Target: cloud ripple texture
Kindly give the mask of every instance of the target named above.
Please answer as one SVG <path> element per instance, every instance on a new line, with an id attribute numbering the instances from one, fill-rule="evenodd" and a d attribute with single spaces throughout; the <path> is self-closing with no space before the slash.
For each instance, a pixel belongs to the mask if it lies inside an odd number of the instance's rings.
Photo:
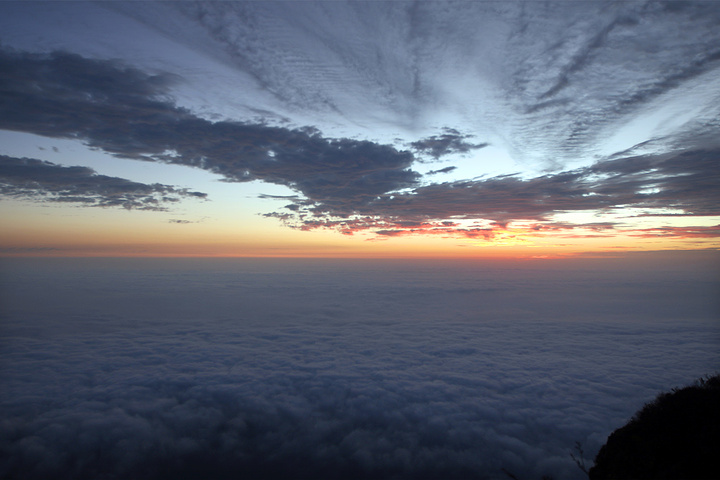
<path id="1" fill-rule="evenodd" d="M 595 454 L 609 434 L 658 392 L 717 370 L 719 364 L 714 279 L 690 272 L 669 277 L 658 271 L 564 270 L 529 267 L 509 269 L 464 264 L 297 260 L 152 260 L 6 259 L 2 261 L 0 327 L 0 477 L 8 479 L 275 479 L 506 478 L 503 468 L 521 478 L 575 479 L 581 474 L 569 456 L 576 440 L 584 444 L 588 457 Z"/>

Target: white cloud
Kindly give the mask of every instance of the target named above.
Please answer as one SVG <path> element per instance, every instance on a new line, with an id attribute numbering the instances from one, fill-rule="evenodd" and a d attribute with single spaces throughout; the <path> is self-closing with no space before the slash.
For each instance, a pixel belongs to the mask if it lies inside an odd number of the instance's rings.
<path id="1" fill-rule="evenodd" d="M 292 261 L 89 261 L 7 261 L 1 290 L 5 298 L 0 401 L 4 428 L 0 444 L 6 455 L 0 471 L 12 478 L 21 468 L 26 478 L 91 478 L 93 468 L 107 469 L 119 477 L 159 478 L 173 472 L 185 478 L 229 477 L 243 470 L 255 477 L 280 478 L 305 474 L 310 478 L 425 476 L 429 478 L 503 478 L 502 467 L 523 478 L 575 478 L 579 473 L 568 454 L 578 439 L 592 456 L 610 433 L 659 391 L 689 382 L 719 366 L 713 284 L 688 270 L 672 277 L 624 272 L 475 269 L 454 266 Z"/>

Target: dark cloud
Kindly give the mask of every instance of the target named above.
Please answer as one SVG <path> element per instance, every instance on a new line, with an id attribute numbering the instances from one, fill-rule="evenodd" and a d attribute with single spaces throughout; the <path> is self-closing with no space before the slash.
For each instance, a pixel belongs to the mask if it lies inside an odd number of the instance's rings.
<path id="1" fill-rule="evenodd" d="M 275 195 L 265 194 L 261 194 L 257 197 L 263 199 L 271 199 L 292 200 L 297 200 L 300 198 L 296 195 Z"/>
<path id="2" fill-rule="evenodd" d="M 572 479 L 581 476 L 569 455 L 575 441 L 581 441 L 592 457 L 611 431 L 658 391 L 702 375 L 717 366 L 716 284 L 689 267 L 670 276 L 645 271 L 623 261 L 622 268 L 563 270 L 439 262 L 257 260 L 77 259 L 2 259 L 0 290 L 3 296 L 0 361 L 0 477 L 10 479 L 76 479 L 375 478 L 379 479 L 504 478 L 502 467 L 522 478 Z"/>
<path id="3" fill-rule="evenodd" d="M 412 148 L 420 152 L 429 154 L 436 159 L 444 155 L 455 153 L 466 153 L 472 150 L 484 148 L 490 144 L 484 143 L 475 144 L 467 142 L 466 139 L 474 137 L 471 135 L 462 135 L 459 131 L 449 128 L 445 128 L 445 133 L 417 141 L 410 144 Z"/>
<path id="4" fill-rule="evenodd" d="M 92 169 L 78 166 L 66 167 L 35 159 L 11 157 L 0 155 L 0 195 L 17 198 L 56 202 L 80 203 L 87 206 L 116 207 L 145 210 L 165 210 L 168 204 L 180 201 L 184 197 L 205 199 L 207 194 L 160 184 L 146 184 L 130 181 L 122 178 L 99 175 Z"/>
<path id="5" fill-rule="evenodd" d="M 720 215 L 720 192 L 717 188 L 720 184 L 720 149 L 702 149 L 673 154 L 649 156 L 639 156 L 599 163 L 585 170 L 587 176 L 604 175 L 609 176 L 599 182 L 592 192 L 619 198 L 615 205 L 620 206 L 626 200 L 628 206 L 636 206 L 644 208 L 672 208 L 682 210 L 686 213 L 697 215 Z"/>
<path id="6" fill-rule="evenodd" d="M 377 228 L 384 235 L 400 235 L 388 224 L 399 225 L 399 220 L 422 222 L 431 222 L 446 219 L 487 219 L 502 227 L 513 221 L 520 220 L 546 223 L 557 228 L 562 225 L 552 222 L 552 215 L 561 212 L 589 210 L 602 211 L 619 211 L 630 207 L 644 210 L 650 214 L 666 209 L 679 210 L 690 216 L 720 216 L 720 150 L 697 150 L 674 154 L 628 157 L 601 162 L 588 167 L 527 179 L 511 175 L 478 180 L 472 180 L 426 185 L 407 192 L 379 196 L 359 212 L 363 217 L 363 221 L 352 223 L 343 218 L 318 221 L 316 208 L 296 208 L 308 217 L 296 216 L 305 228 L 328 227 L 338 224 L 353 231 Z M 443 227 L 417 230 L 408 229 L 408 233 L 450 233 L 454 228 Z M 668 236 L 675 232 L 680 236 L 683 230 L 667 229 Z M 457 235 L 467 235 L 465 229 L 457 229 Z M 587 224 L 587 228 L 595 229 L 598 224 Z M 574 228 L 580 225 L 566 225 L 562 228 Z"/>
<path id="7" fill-rule="evenodd" d="M 25 53 L 2 49 L 0 53 L 0 75 L 2 120 L 0 126 L 5 129 L 33 133 L 51 137 L 83 139 L 92 144 L 111 139 L 113 134 L 112 128 L 121 128 L 117 136 L 129 135 L 127 117 L 131 115 L 138 115 L 133 123 L 150 125 L 159 123 L 164 115 L 175 110 L 168 102 L 159 98 L 177 78 L 168 74 L 151 75 L 110 60 L 90 60 L 74 54 L 58 52 L 49 55 Z"/>
<path id="8" fill-rule="evenodd" d="M 119 157 L 165 162 L 202 168 L 224 176 L 227 181 L 261 180 L 287 186 L 334 211 L 349 214 L 378 195 L 415 185 L 420 175 L 409 168 L 414 159 L 411 153 L 367 141 L 323 138 L 314 128 L 292 129 L 236 122 L 211 122 L 173 105 L 166 96 L 167 88 L 176 78 L 165 74 L 151 75 L 114 62 L 93 60 L 70 54 L 58 53 L 42 55 L 5 51 L 0 52 L 0 99 L 0 128 L 62 138 L 74 138 Z"/>
<path id="9" fill-rule="evenodd" d="M 454 166 L 450 166 L 438 170 L 434 170 L 427 173 L 427 175 L 432 175 L 440 173 L 448 173 L 457 169 L 458 168 Z"/>
<path id="10" fill-rule="evenodd" d="M 661 227 L 642 229 L 635 233 L 636 236 L 649 237 L 668 237 L 681 236 L 685 238 L 709 238 L 720 237 L 720 225 L 714 225 L 716 226 L 702 227 Z"/>

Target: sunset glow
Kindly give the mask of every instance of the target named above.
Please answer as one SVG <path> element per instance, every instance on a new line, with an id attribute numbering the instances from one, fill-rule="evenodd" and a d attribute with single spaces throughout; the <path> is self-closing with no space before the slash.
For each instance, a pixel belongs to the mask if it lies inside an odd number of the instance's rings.
<path id="1" fill-rule="evenodd" d="M 416 8 L 405 2 L 324 3 L 288 2 L 153 3 L 149 2 L 5 2 L 1 7 L 2 110 L 0 114 L 0 255 L 122 256 L 514 257 L 567 256 L 626 251 L 719 250 L 720 200 L 717 120 L 720 109 L 715 53 L 718 8 L 706 1 L 685 9 L 635 3 L 557 3 L 546 9 L 534 3 L 460 2 L 450 12 L 434 1 Z"/>

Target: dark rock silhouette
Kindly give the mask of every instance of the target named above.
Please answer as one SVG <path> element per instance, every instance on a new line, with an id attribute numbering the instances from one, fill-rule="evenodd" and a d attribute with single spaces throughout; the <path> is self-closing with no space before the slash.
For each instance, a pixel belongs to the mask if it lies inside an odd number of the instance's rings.
<path id="1" fill-rule="evenodd" d="M 697 381 L 694 385 L 661 394 L 652 402 L 647 404 L 624 426 L 614 431 L 600 450 L 589 473 L 590 480 L 650 479 L 654 480 L 671 479 L 716 479 L 720 478 L 720 403 L 720 374 Z"/>

